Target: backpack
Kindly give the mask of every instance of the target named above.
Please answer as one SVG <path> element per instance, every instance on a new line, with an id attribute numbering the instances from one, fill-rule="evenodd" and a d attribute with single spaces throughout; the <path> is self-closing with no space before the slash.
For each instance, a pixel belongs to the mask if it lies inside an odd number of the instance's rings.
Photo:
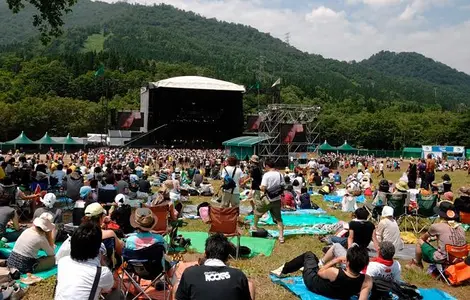
<path id="1" fill-rule="evenodd" d="M 393 299 L 393 295 L 397 296 L 401 300 L 418 300 L 423 299 L 418 290 L 416 286 L 412 285 L 402 282 L 398 283 L 394 281 L 388 281 L 378 277 L 373 277 L 373 286 L 370 298 L 370 300 L 378 300 Z"/>
<path id="2" fill-rule="evenodd" d="M 224 169 L 226 173 L 226 174 L 224 178 L 222 188 L 226 191 L 231 189 L 233 194 L 233 191 L 236 187 L 236 183 L 233 179 L 234 176 L 237 169 L 235 166 L 232 175 L 233 176 L 229 176 L 227 171 L 225 167 Z"/>

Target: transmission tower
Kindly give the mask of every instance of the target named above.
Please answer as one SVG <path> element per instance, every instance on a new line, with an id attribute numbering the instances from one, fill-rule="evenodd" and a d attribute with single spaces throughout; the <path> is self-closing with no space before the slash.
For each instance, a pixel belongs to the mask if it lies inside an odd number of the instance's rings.
<path id="1" fill-rule="evenodd" d="M 291 38 L 290 32 L 287 32 L 285 35 L 285 43 L 289 45 L 290 45 L 290 36 Z"/>

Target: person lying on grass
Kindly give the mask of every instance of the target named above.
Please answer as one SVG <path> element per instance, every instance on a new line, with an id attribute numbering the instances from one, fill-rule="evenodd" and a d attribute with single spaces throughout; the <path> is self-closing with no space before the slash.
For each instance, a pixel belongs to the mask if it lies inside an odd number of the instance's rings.
<path id="1" fill-rule="evenodd" d="M 312 292 L 322 296 L 334 299 L 350 299 L 352 296 L 359 295 L 359 300 L 367 300 L 373 285 L 370 275 L 360 274 L 367 266 L 369 262 L 369 257 L 366 249 L 355 245 L 347 250 L 346 257 L 339 257 L 320 267 L 320 262 L 316 255 L 309 251 L 299 256 L 288 262 L 279 268 L 271 272 L 271 274 L 278 277 L 282 277 L 295 272 L 303 268 L 303 281 L 307 288 Z M 338 264 L 346 264 L 345 270 L 334 267 Z"/>

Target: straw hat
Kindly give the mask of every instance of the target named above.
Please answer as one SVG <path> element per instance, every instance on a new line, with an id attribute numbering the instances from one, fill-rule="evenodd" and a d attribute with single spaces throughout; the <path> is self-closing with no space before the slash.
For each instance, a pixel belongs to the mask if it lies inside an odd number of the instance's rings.
<path id="1" fill-rule="evenodd" d="M 250 159 L 250 161 L 255 163 L 259 163 L 259 157 L 256 155 L 252 155 Z"/>
<path id="2" fill-rule="evenodd" d="M 143 231 L 150 231 L 157 222 L 157 218 L 153 214 L 151 210 L 147 208 L 137 208 L 131 215 L 130 220 L 131 226 L 137 229 L 139 229 Z"/>
<path id="3" fill-rule="evenodd" d="M 409 189 L 408 188 L 407 183 L 403 181 L 399 181 L 396 185 L 396 188 L 398 191 L 405 192 Z"/>

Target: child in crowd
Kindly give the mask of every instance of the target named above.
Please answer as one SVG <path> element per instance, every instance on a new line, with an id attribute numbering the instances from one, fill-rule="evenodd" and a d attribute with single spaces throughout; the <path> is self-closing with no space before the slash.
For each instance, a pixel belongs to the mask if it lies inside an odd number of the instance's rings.
<path id="1" fill-rule="evenodd" d="M 408 184 L 409 189 L 408 190 L 408 198 L 409 200 L 408 207 L 410 211 L 414 210 L 418 207 L 417 203 L 417 199 L 420 192 L 416 187 L 416 182 L 412 181 L 409 181 Z"/>
<path id="2" fill-rule="evenodd" d="M 315 204 L 311 202 L 310 194 L 308 192 L 306 187 L 302 187 L 299 202 L 299 209 L 318 209 L 318 206 Z"/>
<path id="3" fill-rule="evenodd" d="M 281 197 L 281 206 L 282 210 L 296 210 L 296 206 L 295 199 L 293 193 L 292 185 L 289 185 L 284 192 Z"/>

